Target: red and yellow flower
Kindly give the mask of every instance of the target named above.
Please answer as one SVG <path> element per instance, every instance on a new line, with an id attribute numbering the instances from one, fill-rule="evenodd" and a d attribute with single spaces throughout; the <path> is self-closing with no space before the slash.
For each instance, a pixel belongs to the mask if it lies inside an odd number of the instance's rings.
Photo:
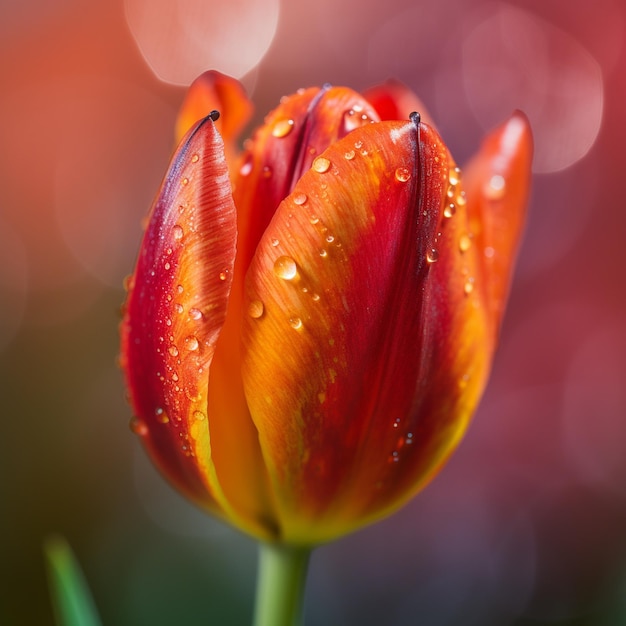
<path id="1" fill-rule="evenodd" d="M 251 115 L 250 106 L 237 82 L 214 72 L 203 75 L 192 87 L 179 119 L 182 138 L 152 208 L 128 295 L 122 327 L 122 363 L 135 416 L 133 425 L 158 468 L 179 489 L 209 511 L 259 539 L 303 546 L 328 541 L 391 513 L 412 497 L 438 470 L 459 442 L 487 382 L 524 216 L 529 184 L 532 141 L 527 119 L 518 112 L 488 136 L 463 176 L 434 127 L 410 112 L 420 105 L 405 87 L 393 82 L 362 95 L 344 87 L 309 88 L 282 100 L 238 156 L 234 140 Z M 216 113 L 204 117 L 211 108 L 222 109 L 218 123 Z"/>

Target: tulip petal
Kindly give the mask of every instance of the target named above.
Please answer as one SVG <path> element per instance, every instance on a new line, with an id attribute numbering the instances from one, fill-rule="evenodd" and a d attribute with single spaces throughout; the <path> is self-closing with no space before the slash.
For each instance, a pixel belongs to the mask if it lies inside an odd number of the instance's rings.
<path id="1" fill-rule="evenodd" d="M 131 402 L 136 415 L 134 427 L 159 468 L 178 488 L 219 516 L 232 518 L 243 527 L 258 533 L 255 523 L 241 523 L 233 507 L 232 482 L 238 478 L 225 477 L 217 466 L 210 418 L 207 414 L 209 372 L 219 335 L 225 320 L 235 258 L 236 216 L 221 138 L 210 115 L 191 130 L 176 153 L 153 207 L 128 295 L 122 327 L 122 365 L 126 374 Z M 243 457 L 240 472 L 253 474 Z"/>
<path id="2" fill-rule="evenodd" d="M 235 181 L 234 197 L 239 213 L 240 240 L 239 247 L 243 267 L 247 267 L 261 236 L 264 232 L 279 204 L 293 189 L 296 183 L 310 167 L 313 159 L 334 142 L 353 130 L 379 120 L 376 112 L 360 94 L 348 88 L 327 86 L 322 88 L 310 88 L 283 99 L 278 107 L 266 117 L 264 125 L 257 130 L 252 140 L 247 143 Z"/>
<path id="3" fill-rule="evenodd" d="M 478 267 L 494 335 L 498 332 L 508 293 L 510 282 L 525 216 L 530 185 L 532 153 L 533 149 L 531 129 L 526 116 L 517 111 L 508 121 L 490 133 L 484 141 L 478 153 L 465 168 L 464 176 L 473 242 L 479 252 Z"/>
<path id="4" fill-rule="evenodd" d="M 248 315 L 243 324 L 243 378 L 246 395 L 277 496 L 284 541 L 311 543 L 329 540 L 391 511 L 409 498 L 430 477 L 459 440 L 485 381 L 491 346 L 485 346 L 485 320 L 480 301 L 464 292 L 463 257 L 443 214 L 454 164 L 435 130 L 414 122 L 385 122 L 358 129 L 320 155 L 276 213 L 261 240 L 248 273 L 246 299 Z M 467 213 L 458 211 L 456 229 L 467 228 Z"/>
<path id="5" fill-rule="evenodd" d="M 227 316 L 212 364 L 209 392 L 209 412 L 214 418 L 210 424 L 216 462 L 223 484 L 227 481 L 233 487 L 227 492 L 248 500 L 238 502 L 237 510 L 252 510 L 255 502 L 269 500 L 263 485 L 251 486 L 253 480 L 260 480 L 259 476 L 248 477 L 240 468 L 242 456 L 246 456 L 249 465 L 264 466 L 258 447 L 257 433 L 252 422 L 241 380 L 241 331 L 242 315 L 248 316 L 243 301 L 244 277 L 256 245 L 280 202 L 288 193 L 315 156 L 325 149 L 330 143 L 359 125 L 367 124 L 375 113 L 356 92 L 343 88 L 310 88 L 283 100 L 278 108 L 266 118 L 266 122 L 248 145 L 235 181 L 234 196 L 238 211 L 238 250 Z M 266 534 L 277 532 L 267 515 L 265 520 Z M 249 442 L 244 451 L 242 441 Z M 345 115 L 337 115 L 337 111 L 344 111 Z"/>
<path id="6" fill-rule="evenodd" d="M 401 82 L 397 80 L 389 80 L 382 84 L 371 88 L 363 92 L 364 98 L 372 105 L 379 115 L 381 120 L 399 120 L 408 118 L 411 112 L 416 111 L 420 113 L 421 121 L 436 129 L 433 120 L 421 100 L 415 95 L 413 91 Z"/>
<path id="7" fill-rule="evenodd" d="M 203 73 L 190 85 L 176 120 L 175 137 L 177 145 L 190 129 L 213 110 L 220 110 L 220 117 L 216 122 L 217 129 L 224 140 L 228 162 L 234 161 L 237 152 L 235 144 L 246 124 L 250 121 L 253 111 L 253 106 L 240 82 L 233 78 L 216 71 L 212 70 Z"/>

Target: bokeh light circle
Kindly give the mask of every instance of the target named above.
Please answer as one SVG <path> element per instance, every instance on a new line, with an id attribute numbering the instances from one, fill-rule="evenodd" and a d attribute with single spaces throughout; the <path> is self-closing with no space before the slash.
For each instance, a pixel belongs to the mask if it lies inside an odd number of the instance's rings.
<path id="1" fill-rule="evenodd" d="M 604 88 L 601 68 L 589 52 L 572 36 L 526 11 L 501 3 L 491 12 L 481 18 L 464 40 L 462 61 L 464 82 L 467 98 L 478 120 L 487 129 L 510 115 L 513 110 L 521 109 L 529 116 L 535 137 L 534 171 L 546 173 L 565 169 L 584 157 L 594 144 L 600 129 L 603 113 Z"/>
<path id="2" fill-rule="evenodd" d="M 208 69 L 216 69 L 239 79 L 259 63 L 271 44 L 277 28 L 279 15 L 279 0 L 231 0 L 227 2 L 211 3 L 201 0 L 125 0 L 127 22 L 142 54 L 152 70 L 162 81 L 179 85 L 189 85 L 199 74 Z"/>

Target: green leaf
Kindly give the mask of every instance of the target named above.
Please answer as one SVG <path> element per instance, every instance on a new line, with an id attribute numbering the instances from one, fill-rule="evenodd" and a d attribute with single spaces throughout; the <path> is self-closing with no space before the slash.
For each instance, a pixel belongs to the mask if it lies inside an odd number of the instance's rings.
<path id="1" fill-rule="evenodd" d="M 57 626 L 102 626 L 92 597 L 85 578 L 75 557 L 68 543 L 61 536 L 52 536 L 44 542 L 44 553 L 46 558 L 51 597 Z"/>

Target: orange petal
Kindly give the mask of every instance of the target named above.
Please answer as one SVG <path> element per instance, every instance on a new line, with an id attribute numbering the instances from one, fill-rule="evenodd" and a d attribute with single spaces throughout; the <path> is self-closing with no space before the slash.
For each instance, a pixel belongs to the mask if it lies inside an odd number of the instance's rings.
<path id="1" fill-rule="evenodd" d="M 478 267 L 494 334 L 498 331 L 505 305 L 526 211 L 530 186 L 533 144 L 531 131 L 526 115 L 517 111 L 508 121 L 489 134 L 478 153 L 465 168 L 465 182 L 473 243 L 478 251 Z"/>
<path id="2" fill-rule="evenodd" d="M 280 202 L 291 192 L 303 173 L 309 169 L 314 158 L 322 152 L 331 144 L 354 129 L 378 120 L 376 112 L 359 94 L 347 88 L 327 86 L 323 88 L 310 88 L 283 99 L 278 107 L 266 117 L 264 126 L 257 130 L 252 140 L 247 143 L 235 181 L 234 197 L 240 216 L 239 224 L 242 235 L 240 239 L 239 246 L 243 267 L 247 267 L 258 242 Z"/>
<path id="3" fill-rule="evenodd" d="M 202 505 L 255 533 L 255 521 L 239 520 L 218 477 L 214 462 L 210 432 L 212 425 L 207 410 L 209 371 L 219 335 L 225 320 L 235 257 L 236 217 L 222 141 L 210 116 L 191 129 L 176 153 L 153 206 L 126 304 L 122 328 L 122 365 L 125 371 L 131 402 L 136 415 L 134 426 L 157 466 L 180 489 Z"/>
<path id="4" fill-rule="evenodd" d="M 492 346 L 486 344 L 484 312 L 476 295 L 467 297 L 461 267 L 464 261 L 444 212 L 453 162 L 435 130 L 412 122 L 382 122 L 358 129 L 321 154 L 278 210 L 260 242 L 248 273 L 246 296 L 248 315 L 243 324 L 243 377 L 246 394 L 278 500 L 283 541 L 311 543 L 329 540 L 386 514 L 406 501 L 433 473 L 458 442 L 484 384 Z M 466 212 L 458 211 L 456 229 L 467 223 Z"/>
<path id="5" fill-rule="evenodd" d="M 192 83 L 187 92 L 177 118 L 175 131 L 176 143 L 180 142 L 189 129 L 213 110 L 220 111 L 220 117 L 217 121 L 217 127 L 226 145 L 227 160 L 229 164 L 236 154 L 235 143 L 246 124 L 250 121 L 253 111 L 253 106 L 240 82 L 228 76 L 213 70 L 202 74 Z"/>
<path id="6" fill-rule="evenodd" d="M 415 111 L 420 113 L 421 120 L 433 128 L 436 128 L 431 117 L 423 103 L 414 93 L 414 92 L 401 82 L 396 80 L 390 80 L 382 84 L 371 88 L 365 91 L 363 95 L 366 99 L 375 109 L 382 120 L 400 120 L 407 119 L 411 113 Z"/>

